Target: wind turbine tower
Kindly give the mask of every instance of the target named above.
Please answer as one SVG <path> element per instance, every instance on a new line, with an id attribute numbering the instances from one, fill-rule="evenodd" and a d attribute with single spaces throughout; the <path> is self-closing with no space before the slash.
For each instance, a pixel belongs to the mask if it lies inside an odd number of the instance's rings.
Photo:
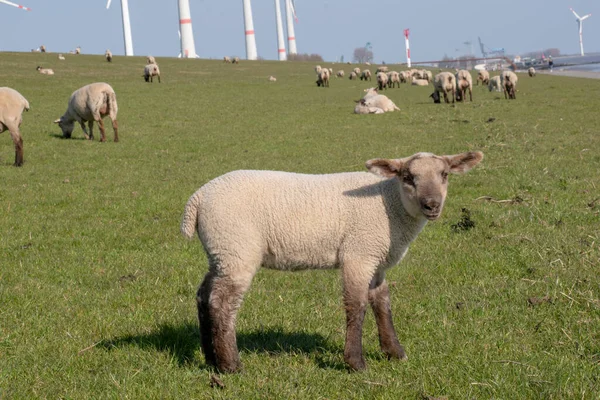
<path id="1" fill-rule="evenodd" d="M 579 32 L 579 36 L 580 50 L 581 56 L 584 56 L 584 52 L 582 38 L 582 23 L 583 21 L 591 16 L 591 14 L 586 15 L 582 17 L 580 17 L 571 7 L 570 9 L 573 13 L 575 16 L 578 23 Z"/>
<path id="2" fill-rule="evenodd" d="M 295 37 L 294 23 L 295 11 L 293 3 L 292 5 L 292 0 L 285 0 L 286 4 L 287 33 L 288 35 L 288 46 L 289 54 L 297 54 L 296 40 Z"/>
<path id="3" fill-rule="evenodd" d="M 251 6 L 250 0 L 243 0 L 244 24 L 245 28 L 246 50 L 246 58 L 249 60 L 257 60 L 257 52 L 253 22 Z"/>
<path id="4" fill-rule="evenodd" d="M 277 35 L 278 54 L 278 58 L 280 61 L 284 61 L 287 59 L 283 32 L 282 21 L 280 6 L 279 0 L 275 0 L 276 21 Z"/>
<path id="5" fill-rule="evenodd" d="M 189 0 L 178 0 L 179 21 L 180 27 L 181 56 L 184 58 L 195 58 L 197 57 L 193 35 L 191 17 Z"/>
<path id="6" fill-rule="evenodd" d="M 128 4 L 128 0 L 121 0 L 123 31 L 124 38 L 125 54 L 127 56 L 134 56 L 133 49 L 131 30 L 129 12 Z M 106 8 L 109 9 L 112 0 L 108 0 Z"/>

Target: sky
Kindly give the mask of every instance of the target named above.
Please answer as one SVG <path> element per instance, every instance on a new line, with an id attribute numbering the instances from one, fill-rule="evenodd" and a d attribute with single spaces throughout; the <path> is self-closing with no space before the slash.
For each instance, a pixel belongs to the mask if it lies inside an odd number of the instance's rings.
<path id="1" fill-rule="evenodd" d="M 506 0 L 499 2 L 431 0 L 415 2 L 396 0 L 295 0 L 298 21 L 295 25 L 298 53 L 319 53 L 326 61 L 351 60 L 354 49 L 370 41 L 376 62 L 406 62 L 403 29 L 410 28 L 411 57 L 413 62 L 441 59 L 445 55 L 453 57 L 467 53 L 466 41 L 471 41 L 476 55 L 480 55 L 477 36 L 489 47 L 504 47 L 510 55 L 556 47 L 564 54 L 579 53 L 578 24 L 568 7 L 572 7 L 581 15 L 594 14 L 582 24 L 585 53 L 600 52 L 600 2 L 596 0 Z M 0 51 L 29 51 L 43 44 L 51 52 L 67 52 L 80 45 L 84 54 L 102 54 L 109 48 L 116 55 L 124 54 L 121 8 L 120 0 L 113 0 L 110 9 L 106 11 L 106 0 L 9 0 L 32 8 L 29 12 L 0 3 L 0 15 L 3 21 L 0 37 Z M 189 0 L 196 50 L 200 58 L 221 58 L 226 55 L 245 57 L 245 47 L 242 0 Z M 129 0 L 134 55 L 175 56 L 180 52 L 177 0 Z M 276 29 L 274 0 L 252 0 L 252 8 L 258 55 L 266 59 L 277 59 Z M 279 0 L 284 14 L 284 1 Z"/>

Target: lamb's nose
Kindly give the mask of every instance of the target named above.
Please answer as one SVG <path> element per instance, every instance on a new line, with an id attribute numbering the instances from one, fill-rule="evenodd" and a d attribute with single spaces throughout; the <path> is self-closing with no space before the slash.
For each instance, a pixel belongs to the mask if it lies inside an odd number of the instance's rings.
<path id="1" fill-rule="evenodd" d="M 436 212 L 438 211 L 440 206 L 440 202 L 434 199 L 430 198 L 426 199 L 424 199 L 421 203 L 423 208 L 428 211 L 431 212 Z"/>

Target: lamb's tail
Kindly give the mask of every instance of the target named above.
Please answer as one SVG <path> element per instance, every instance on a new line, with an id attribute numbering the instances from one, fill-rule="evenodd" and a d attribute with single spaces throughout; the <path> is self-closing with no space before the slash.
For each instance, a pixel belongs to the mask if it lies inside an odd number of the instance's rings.
<path id="1" fill-rule="evenodd" d="M 117 118 L 118 108 L 115 91 L 111 91 L 107 93 L 107 98 L 109 113 L 109 115 L 112 120 L 116 120 Z"/>
<path id="2" fill-rule="evenodd" d="M 30 110 L 30 106 L 28 101 L 25 98 L 25 102 L 24 107 L 25 111 L 29 111 Z"/>
<path id="3" fill-rule="evenodd" d="M 200 211 L 200 204 L 202 197 L 202 193 L 198 190 L 190 197 L 185 207 L 185 208 L 181 225 L 181 233 L 190 240 L 196 231 L 197 227 L 198 215 Z"/>

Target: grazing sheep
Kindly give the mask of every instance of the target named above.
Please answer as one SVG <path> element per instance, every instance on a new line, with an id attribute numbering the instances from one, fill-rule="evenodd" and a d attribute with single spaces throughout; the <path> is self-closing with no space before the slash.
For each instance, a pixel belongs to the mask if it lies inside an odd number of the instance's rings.
<path id="1" fill-rule="evenodd" d="M 365 80 L 366 82 L 367 78 L 370 82 L 372 80 L 372 76 L 370 70 L 366 69 L 364 70 L 363 70 L 360 76 L 360 80 Z"/>
<path id="2" fill-rule="evenodd" d="M 105 53 L 105 57 L 107 61 L 108 62 L 112 62 L 112 60 L 113 56 L 112 53 L 108 48 Z"/>
<path id="3" fill-rule="evenodd" d="M 40 48 L 40 52 L 45 53 L 46 51 L 46 47 L 43 45 L 41 45 Z"/>
<path id="4" fill-rule="evenodd" d="M 350 370 L 366 369 L 362 343 L 363 321 L 368 304 L 373 309 L 378 330 L 381 350 L 390 359 L 406 359 L 405 351 L 398 339 L 393 324 L 388 287 L 385 276 L 387 270 L 401 261 L 411 244 L 428 222 L 439 218 L 445 204 L 449 173 L 464 173 L 477 165 L 483 158 L 482 152 L 469 152 L 455 155 L 439 156 L 429 153 L 418 153 L 402 159 L 373 159 L 366 162 L 366 167 L 370 172 L 353 172 L 313 175 L 274 171 L 233 171 L 212 180 L 196 191 L 187 202 L 181 224 L 181 233 L 190 239 L 197 232 L 208 258 L 209 269 L 196 295 L 202 348 L 207 364 L 216 366 L 221 372 L 238 372 L 242 367 L 236 341 L 235 323 L 238 311 L 254 276 L 260 267 L 289 271 L 308 269 L 341 269 L 346 320 L 346 336 L 344 359 Z"/>
<path id="5" fill-rule="evenodd" d="M 495 76 L 491 78 L 490 77 L 490 81 L 488 85 L 488 88 L 490 92 L 493 90 L 500 92 L 502 91 L 501 77 L 499 76 Z"/>
<path id="6" fill-rule="evenodd" d="M 322 69 L 323 68 L 319 65 L 318 65 L 314 67 L 314 70 L 317 75 L 319 75 Z"/>
<path id="7" fill-rule="evenodd" d="M 356 67 L 353 70 L 357 76 L 360 76 L 361 75 L 361 71 L 360 68 Z"/>
<path id="8" fill-rule="evenodd" d="M 442 91 L 445 103 L 449 103 L 448 95 L 452 92 L 452 103 L 455 103 L 456 91 L 456 81 L 455 77 L 452 73 L 448 72 L 441 72 L 435 76 L 434 81 L 434 91 L 430 97 L 432 97 L 435 103 L 440 103 L 440 97 L 439 93 Z"/>
<path id="9" fill-rule="evenodd" d="M 427 70 L 423 70 L 422 73 L 423 79 L 427 80 L 429 84 L 430 83 L 433 83 L 433 76 L 432 72 Z"/>
<path id="10" fill-rule="evenodd" d="M 58 59 L 62 61 L 66 60 L 65 59 L 65 58 L 62 54 L 58 54 Z"/>
<path id="11" fill-rule="evenodd" d="M 411 76 L 409 71 L 403 71 L 399 73 L 400 77 L 400 82 L 403 83 L 407 83 L 411 80 Z"/>
<path id="12" fill-rule="evenodd" d="M 388 81 L 388 77 L 386 73 L 384 72 L 378 72 L 377 75 L 377 81 L 379 90 L 387 89 Z"/>
<path id="13" fill-rule="evenodd" d="M 413 76 L 411 83 L 411 85 L 418 86 L 428 86 L 429 82 L 425 79 L 418 79 L 414 77 Z"/>
<path id="14" fill-rule="evenodd" d="M 366 93 L 363 98 L 365 101 L 367 106 L 372 107 L 376 107 L 381 108 L 385 112 L 392 112 L 396 110 L 400 110 L 395 104 L 395 103 L 386 96 L 378 93 L 378 89 L 374 87 L 375 88 L 369 88 L 365 90 Z"/>
<path id="15" fill-rule="evenodd" d="M 19 129 L 22 122 L 22 116 L 23 110 L 28 111 L 30 108 L 28 101 L 17 91 L 8 87 L 0 87 L 0 133 L 6 130 L 8 130 L 15 146 L 15 161 L 14 166 L 22 166 L 24 161 L 23 152 L 23 140 Z"/>
<path id="16" fill-rule="evenodd" d="M 393 88 L 396 84 L 399 89 L 400 85 L 400 75 L 399 73 L 395 71 L 392 71 L 388 73 L 388 86 L 389 88 Z"/>
<path id="17" fill-rule="evenodd" d="M 239 64 L 240 61 L 239 56 L 238 58 L 237 56 L 233 58 L 232 61 L 233 64 Z"/>
<path id="18" fill-rule="evenodd" d="M 330 72 L 327 68 L 323 68 L 318 75 L 317 85 L 320 86 L 325 87 L 329 87 Z"/>
<path id="19" fill-rule="evenodd" d="M 40 74 L 47 75 L 54 75 L 54 71 L 51 69 L 47 68 L 43 68 L 40 66 L 39 65 L 36 69 Z"/>
<path id="20" fill-rule="evenodd" d="M 270 82 L 275 82 L 278 80 L 273 76 L 271 76 L 268 78 Z"/>
<path id="21" fill-rule="evenodd" d="M 153 82 L 153 76 L 157 76 L 159 84 L 160 82 L 161 84 L 160 72 L 159 68 L 157 64 L 149 64 L 145 66 L 144 71 L 144 75 L 143 75 L 146 82 Z"/>
<path id="22" fill-rule="evenodd" d="M 352 71 L 349 75 L 349 79 L 351 80 L 355 80 L 358 79 L 358 76 L 355 71 Z"/>
<path id="23" fill-rule="evenodd" d="M 534 77 L 536 75 L 536 71 L 534 67 L 529 67 L 528 69 L 528 73 L 530 77 Z"/>
<path id="24" fill-rule="evenodd" d="M 226 63 L 231 63 L 231 58 L 229 56 L 225 56 L 223 59 L 223 62 Z"/>
<path id="25" fill-rule="evenodd" d="M 147 64 L 156 64 L 156 62 L 155 57 L 154 57 L 150 55 L 148 56 L 147 57 Z"/>
<path id="26" fill-rule="evenodd" d="M 331 77 L 333 74 L 333 68 L 328 68 L 330 75 Z"/>
<path id="27" fill-rule="evenodd" d="M 93 140 L 93 122 L 96 121 L 101 132 L 101 142 L 105 142 L 106 140 L 103 118 L 108 115 L 111 120 L 114 133 L 114 141 L 118 143 L 118 130 L 117 117 L 118 107 L 115 93 L 112 87 L 106 83 L 92 83 L 81 88 L 73 92 L 69 100 L 67 111 L 58 119 L 54 121 L 61 127 L 64 138 L 70 138 L 74 128 L 75 120 L 79 123 L 83 131 L 86 139 Z M 87 120 L 89 128 L 89 135 L 86 129 L 85 124 Z"/>
<path id="28" fill-rule="evenodd" d="M 355 107 L 354 112 L 356 114 L 380 114 L 384 113 L 384 110 L 378 107 L 370 106 L 368 106 L 366 101 L 364 98 L 357 101 L 355 102 L 357 103 Z"/>
<path id="29" fill-rule="evenodd" d="M 456 95 L 456 101 L 465 101 L 465 94 L 468 89 L 471 103 L 472 101 L 472 78 L 470 73 L 466 70 L 459 70 L 455 75 L 457 88 Z"/>
<path id="30" fill-rule="evenodd" d="M 342 78 L 346 75 L 345 74 L 344 70 L 338 70 L 336 73 L 336 77 L 341 78 Z"/>
<path id="31" fill-rule="evenodd" d="M 78 55 L 81 54 L 81 46 L 80 48 L 79 46 L 75 49 L 74 54 Z"/>
<path id="32" fill-rule="evenodd" d="M 422 79 L 423 79 L 422 71 L 420 70 L 415 69 L 411 69 L 410 72 L 411 78 Z"/>
<path id="33" fill-rule="evenodd" d="M 506 99 L 516 99 L 516 87 L 518 79 L 517 75 L 511 71 L 503 71 L 501 75 L 501 79 L 502 87 Z"/>
<path id="34" fill-rule="evenodd" d="M 482 84 L 483 85 L 489 85 L 490 77 L 489 72 L 486 70 L 479 70 L 478 73 L 477 81 L 477 85 L 479 85 L 480 80 Z"/>

